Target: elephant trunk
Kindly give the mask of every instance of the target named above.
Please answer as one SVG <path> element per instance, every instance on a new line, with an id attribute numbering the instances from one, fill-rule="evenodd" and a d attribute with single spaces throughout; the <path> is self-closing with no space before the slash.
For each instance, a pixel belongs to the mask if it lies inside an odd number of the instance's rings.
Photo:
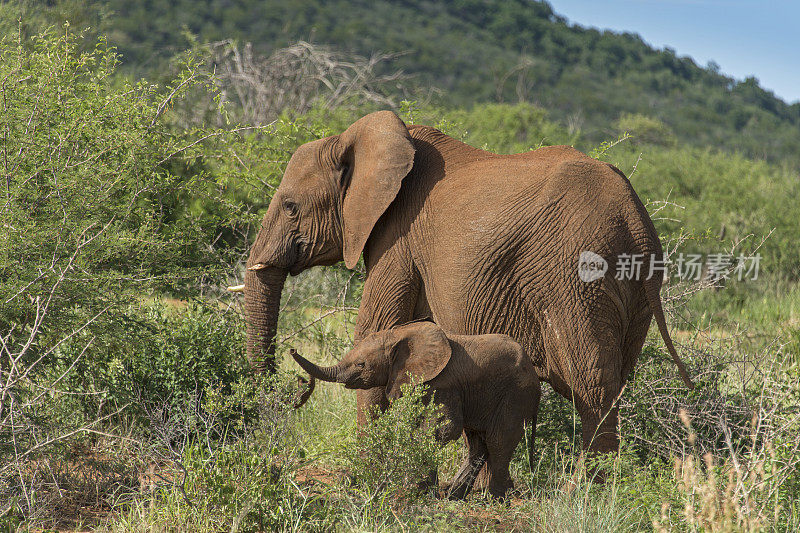
<path id="1" fill-rule="evenodd" d="M 312 375 L 308 381 L 301 377 L 298 377 L 298 387 L 303 392 L 299 392 L 294 404 L 294 408 L 298 409 L 304 405 L 310 397 L 314 390 L 316 382 L 315 378 Z"/>
<path id="2" fill-rule="evenodd" d="M 287 271 L 279 268 L 266 267 L 255 270 L 247 269 L 244 286 L 247 347 L 247 354 L 252 370 L 257 373 L 274 372 L 277 366 L 274 355 L 275 351 L 274 339 L 276 334 L 279 309 L 282 289 L 287 275 Z"/>
<path id="3" fill-rule="evenodd" d="M 290 353 L 297 363 L 312 377 L 327 382 L 341 382 L 342 372 L 340 365 L 335 365 L 327 367 L 321 367 L 309 361 L 297 353 L 293 349 Z"/>

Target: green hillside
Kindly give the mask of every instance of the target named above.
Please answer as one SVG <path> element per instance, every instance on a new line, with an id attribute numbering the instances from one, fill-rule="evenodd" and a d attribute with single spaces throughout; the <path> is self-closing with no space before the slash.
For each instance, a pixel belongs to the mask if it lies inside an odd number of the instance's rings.
<path id="1" fill-rule="evenodd" d="M 439 99 L 453 107 L 488 101 L 531 101 L 549 110 L 551 117 L 582 131 L 589 141 L 598 142 L 617 132 L 613 125 L 623 113 L 636 113 L 660 119 L 685 143 L 742 152 L 750 157 L 790 161 L 794 167 L 800 164 L 800 102 L 790 105 L 763 89 L 753 77 L 739 82 L 719 72 L 714 65 L 704 68 L 668 49 L 654 50 L 636 34 L 603 32 L 567 23 L 548 2 L 525 0 L 459 0 L 448 2 L 425 0 L 293 0 L 236 0 L 147 0 L 140 2 L 110 0 L 97 10 L 112 14 L 105 21 L 109 38 L 121 51 L 129 71 L 142 75 L 150 74 L 164 59 L 187 47 L 186 30 L 204 41 L 232 38 L 252 43 L 261 53 L 300 40 L 331 45 L 341 50 L 369 56 L 372 52 L 406 52 L 390 65 L 412 76 L 413 97 L 423 97 L 433 88 L 441 90 Z"/>
<path id="2" fill-rule="evenodd" d="M 63 0 L 55 2 L 21 2 L 23 23 L 42 18 L 44 3 L 53 22 L 67 17 L 74 23 L 97 26 L 122 53 L 128 72 L 150 76 L 171 56 L 187 47 L 190 33 L 203 42 L 231 38 L 251 43 L 263 53 L 299 40 L 330 45 L 340 50 L 366 55 L 376 52 L 405 52 L 387 68 L 398 68 L 410 75 L 411 96 L 423 97 L 438 88 L 438 99 L 456 107 L 486 101 L 531 101 L 549 110 L 551 117 L 582 131 L 589 141 L 598 142 L 617 132 L 613 125 L 624 113 L 642 114 L 662 120 L 683 143 L 715 147 L 773 161 L 787 160 L 794 166 L 800 165 L 800 103 L 788 104 L 760 86 L 755 78 L 737 81 L 719 72 L 714 65 L 704 68 L 668 49 L 655 50 L 633 33 L 602 32 L 567 23 L 547 2 L 528 0 L 458 0 L 451 2 L 424 0 L 387 1 L 341 0 L 264 0 L 193 0 L 129 2 L 122 0 L 86 3 Z"/>

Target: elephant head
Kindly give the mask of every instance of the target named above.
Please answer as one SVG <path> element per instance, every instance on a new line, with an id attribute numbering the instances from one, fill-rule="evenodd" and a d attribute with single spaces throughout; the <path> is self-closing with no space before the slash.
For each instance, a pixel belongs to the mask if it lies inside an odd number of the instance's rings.
<path id="1" fill-rule="evenodd" d="M 333 264 L 343 259 L 348 269 L 355 266 L 375 224 L 397 195 L 403 179 L 412 169 L 415 151 L 405 124 L 393 112 L 383 111 L 370 114 L 358 120 L 342 134 L 325 138 L 300 146 L 291 157 L 280 185 L 274 194 L 250 252 L 244 283 L 248 359 L 256 372 L 274 368 L 274 336 L 276 332 L 281 292 L 287 273 L 294 275 L 312 266 Z"/>
<path id="2" fill-rule="evenodd" d="M 344 356 L 338 364 L 327 367 L 321 367 L 309 361 L 292 350 L 292 355 L 299 365 L 313 377 L 325 381 L 342 383 L 349 389 L 366 389 L 385 386 L 388 398 L 393 399 L 400 395 L 402 385 L 408 383 L 413 377 L 427 383 L 441 373 L 451 358 L 451 344 L 441 328 L 430 322 L 417 322 L 375 333 L 366 337 Z"/>

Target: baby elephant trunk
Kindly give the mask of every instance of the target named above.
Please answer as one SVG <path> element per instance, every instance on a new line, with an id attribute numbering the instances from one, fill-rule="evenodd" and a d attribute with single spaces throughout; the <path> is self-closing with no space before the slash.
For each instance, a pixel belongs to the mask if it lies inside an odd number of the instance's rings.
<path id="1" fill-rule="evenodd" d="M 341 382 L 342 371 L 339 365 L 335 365 L 327 367 L 321 367 L 309 361 L 300 355 L 294 350 L 294 349 L 290 350 L 290 354 L 301 367 L 312 377 L 327 382 Z"/>
<path id="2" fill-rule="evenodd" d="M 295 399 L 294 408 L 298 409 L 304 405 L 310 397 L 314 390 L 316 382 L 315 378 L 312 375 L 309 380 L 298 376 L 298 385 L 299 391 Z"/>

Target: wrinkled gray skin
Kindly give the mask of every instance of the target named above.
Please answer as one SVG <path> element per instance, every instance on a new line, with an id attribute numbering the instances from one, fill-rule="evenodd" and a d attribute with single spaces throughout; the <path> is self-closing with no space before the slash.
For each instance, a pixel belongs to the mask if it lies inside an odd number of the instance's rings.
<path id="1" fill-rule="evenodd" d="M 274 195 L 251 250 L 245 282 L 248 354 L 256 370 L 271 369 L 281 290 L 287 273 L 296 274 L 314 265 L 330 265 L 342 260 L 353 269 L 363 251 L 367 274 L 355 332 L 356 342 L 370 333 L 428 316 L 452 334 L 506 333 L 522 345 L 539 377 L 576 406 L 582 425 L 584 450 L 607 453 L 618 449 L 616 401 L 637 360 L 653 317 L 685 383 L 692 385 L 669 337 L 659 295 L 661 275 L 644 279 L 650 260 L 664 257 L 658 235 L 644 207 L 625 176 L 615 168 L 567 146 L 546 147 L 517 155 L 499 155 L 476 149 L 425 126 L 406 126 L 393 112 L 383 111 L 362 117 L 342 133 L 306 144 L 296 150 Z M 578 259 L 585 250 L 599 255 L 610 264 L 604 276 L 586 283 L 578 277 Z M 621 254 L 642 254 L 643 279 L 615 279 L 616 261 Z M 383 387 L 357 392 L 359 426 L 364 424 L 370 407 L 388 405 Z"/>
<path id="2" fill-rule="evenodd" d="M 385 388 L 390 399 L 401 396 L 401 386 L 414 377 L 427 384 L 435 402 L 441 406 L 443 424 L 437 431 L 437 439 L 443 443 L 457 439 L 463 432 L 468 446 L 468 457 L 450 485 L 448 492 L 452 498 L 465 498 L 485 462 L 491 477 L 488 488 L 491 495 L 502 498 L 512 486 L 508 466 L 515 449 L 522 437 L 525 423 L 530 426 L 529 457 L 533 465 L 533 446 L 540 393 L 540 384 L 533 365 L 518 343 L 508 336 L 495 334 L 471 336 L 456 335 L 448 336 L 436 325 L 430 322 L 418 322 L 370 334 L 358 343 L 338 364 L 330 367 L 318 367 L 292 350 L 292 357 L 315 379 L 342 383 L 350 389 Z"/>

